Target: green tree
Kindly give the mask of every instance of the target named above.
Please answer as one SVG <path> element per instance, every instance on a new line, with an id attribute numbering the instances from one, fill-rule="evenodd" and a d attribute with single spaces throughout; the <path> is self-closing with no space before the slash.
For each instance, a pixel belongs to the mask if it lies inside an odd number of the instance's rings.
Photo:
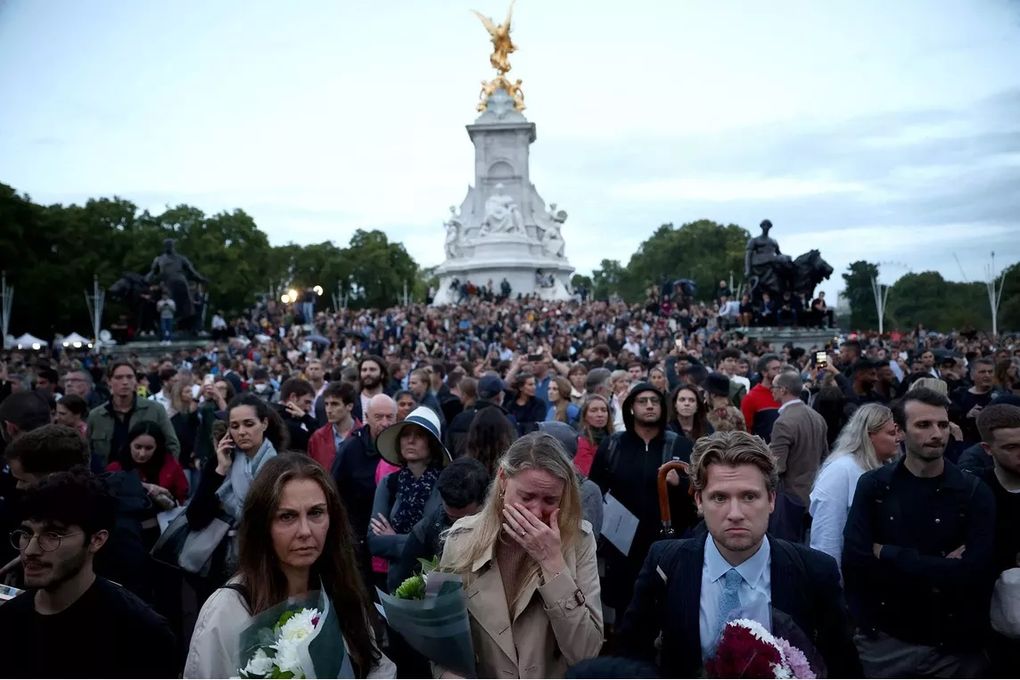
<path id="1" fill-rule="evenodd" d="M 594 299 L 601 300 L 607 300 L 611 295 L 620 293 L 620 286 L 625 273 L 623 268 L 618 260 L 603 259 L 598 269 L 593 270 L 592 279 L 593 283 L 592 290 L 592 295 Z"/>
<path id="2" fill-rule="evenodd" d="M 699 298 L 706 299 L 711 297 L 718 281 L 733 275 L 736 282 L 742 278 L 744 254 L 749 236 L 747 231 L 736 225 L 724 225 L 708 220 L 699 220 L 674 228 L 672 224 L 663 224 L 642 244 L 631 258 L 621 280 L 621 293 L 626 300 L 634 303 L 643 299 L 649 286 L 682 278 L 692 279 L 697 285 Z"/>
<path id="3" fill-rule="evenodd" d="M 418 277 L 418 266 L 400 243 L 390 243 L 384 232 L 378 230 L 366 231 L 358 229 L 352 237 L 348 247 L 342 251 L 343 262 L 339 270 L 349 276 L 341 285 L 347 294 L 351 294 L 351 288 L 357 285 L 362 295 L 351 300 L 351 304 L 368 307 L 387 307 L 396 304 L 402 296 L 405 281 L 410 291 Z"/>
<path id="4" fill-rule="evenodd" d="M 899 328 L 908 328 L 920 323 L 929 328 L 944 330 L 969 328 L 990 329 L 990 317 L 986 300 L 982 299 L 985 287 L 979 283 L 963 283 L 946 281 L 938 272 L 929 271 L 904 275 L 892 285 L 888 299 L 888 315 Z"/>
<path id="5" fill-rule="evenodd" d="M 878 265 L 866 261 L 860 260 L 849 264 L 848 271 L 841 275 L 845 284 L 844 295 L 848 302 L 850 309 L 850 326 L 855 329 L 878 329 L 878 321 L 872 285 L 872 279 L 878 276 Z"/>
<path id="6" fill-rule="evenodd" d="M 571 279 L 571 288 L 576 291 L 581 288 L 584 288 L 591 291 L 593 287 L 593 282 L 592 277 L 579 274 L 574 274 Z"/>

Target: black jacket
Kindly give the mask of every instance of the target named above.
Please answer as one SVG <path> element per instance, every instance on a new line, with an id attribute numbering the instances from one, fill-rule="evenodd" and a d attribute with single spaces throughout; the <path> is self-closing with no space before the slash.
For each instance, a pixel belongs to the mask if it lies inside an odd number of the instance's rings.
<path id="1" fill-rule="evenodd" d="M 313 432 L 319 427 L 315 415 L 306 413 L 302 418 L 296 418 L 289 413 L 284 405 L 277 404 L 273 406 L 287 427 L 289 436 L 288 450 L 299 451 L 307 454 L 309 440 Z"/>
<path id="2" fill-rule="evenodd" d="M 338 451 L 331 471 L 341 498 L 347 510 L 349 519 L 354 533 L 359 542 L 363 542 L 370 522 L 376 489 L 375 474 L 378 463 L 381 458 L 377 451 L 368 425 L 364 425 L 350 434 L 343 442 Z"/>
<path id="3" fill-rule="evenodd" d="M 659 669 L 661 677 L 699 677 L 702 673 L 702 654 L 699 622 L 702 574 L 706 535 L 691 539 L 660 541 L 653 545 L 636 581 L 632 600 L 623 617 L 620 629 L 620 652 L 626 656 L 653 661 L 656 655 L 655 641 L 661 631 L 662 639 Z M 853 640 L 835 561 L 829 556 L 801 545 L 770 537 L 771 561 L 770 571 L 772 608 L 790 616 L 823 657 L 828 677 L 861 677 L 862 671 Z"/>
<path id="4" fill-rule="evenodd" d="M 989 620 L 995 511 L 993 494 L 981 481 L 946 461 L 943 475 L 922 481 L 907 470 L 902 459 L 897 463 L 864 473 L 859 480 L 844 532 L 843 571 L 848 602 L 854 619 L 865 632 L 877 630 L 909 643 L 960 649 L 974 649 L 981 645 Z M 960 560 L 945 557 L 962 545 L 967 546 Z M 880 559 L 874 555 L 874 544 L 883 545 Z"/>
<path id="5" fill-rule="evenodd" d="M 538 424 L 544 421 L 547 415 L 548 407 L 545 401 L 536 397 L 529 397 L 523 405 L 516 403 L 517 395 L 509 395 L 504 402 L 506 410 L 513 416 L 517 424 L 518 435 L 522 436 L 538 429 Z"/>
<path id="6" fill-rule="evenodd" d="M 599 486 L 603 496 L 610 494 L 638 518 L 639 522 L 629 553 L 625 556 L 607 541 L 600 552 L 606 561 L 606 577 L 603 583 L 603 599 L 610 606 L 622 610 L 630 600 L 633 582 L 653 542 L 660 539 L 662 527 L 657 490 L 658 469 L 664 461 L 675 457 L 689 463 L 692 444 L 686 437 L 676 437 L 671 450 L 666 451 L 666 411 L 664 401 L 658 425 L 660 432 L 648 443 L 636 434 L 632 406 L 637 394 L 652 391 L 662 399 L 663 395 L 648 383 L 640 383 L 631 390 L 622 406 L 626 431 L 605 438 L 596 452 L 589 475 L 590 480 Z M 674 489 L 669 494 L 673 526 L 680 537 L 697 522 L 696 507 L 687 492 L 686 480 L 682 479 L 681 486 Z"/>

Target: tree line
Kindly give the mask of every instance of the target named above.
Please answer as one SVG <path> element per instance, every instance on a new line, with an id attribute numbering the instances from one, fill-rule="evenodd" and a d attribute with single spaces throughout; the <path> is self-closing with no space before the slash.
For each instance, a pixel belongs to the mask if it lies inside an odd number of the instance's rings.
<path id="1" fill-rule="evenodd" d="M 405 282 L 412 301 L 424 301 L 427 287 L 438 283 L 429 270 L 422 270 L 400 242 L 391 242 L 383 231 L 358 229 L 345 247 L 326 240 L 318 244 L 272 246 L 252 217 L 240 209 L 208 216 L 196 207 L 181 204 L 154 215 L 119 197 L 92 199 L 81 205 L 41 205 L 0 182 L 0 250 L 9 285 L 15 286 L 11 332 L 29 331 L 46 337 L 75 330 L 85 333 L 91 329 L 84 294 L 96 274 L 105 289 L 127 272 L 147 273 L 165 238 L 177 239 L 177 247 L 209 281 L 209 306 L 233 315 L 251 308 L 257 295 L 321 285 L 325 293 L 317 307 L 332 306 L 332 295 L 339 292 L 352 307 L 390 307 L 402 300 Z M 604 259 L 591 275 L 574 275 L 574 289 L 585 288 L 595 300 L 616 295 L 629 302 L 642 303 L 650 286 L 686 278 L 696 283 L 699 299 L 710 300 L 720 279 L 740 284 L 749 231 L 737 225 L 700 220 L 679 225 L 663 224 L 643 242 L 625 265 L 616 259 Z M 905 329 L 921 324 L 934 329 L 991 329 L 986 289 L 983 284 L 946 281 L 938 272 L 908 273 L 893 284 L 888 296 L 886 327 Z M 854 329 L 873 329 L 879 326 L 870 282 L 879 265 L 858 260 L 842 274 L 851 315 L 842 322 Z M 999 319 L 999 329 L 1020 330 L 1020 262 L 1007 267 Z M 108 300 L 105 323 L 127 311 Z"/>
<path id="2" fill-rule="evenodd" d="M 320 285 L 325 291 L 317 309 L 332 305 L 331 296 L 339 291 L 353 306 L 386 307 L 398 304 L 406 281 L 410 294 L 423 295 L 418 265 L 400 243 L 390 242 L 383 231 L 358 229 L 344 248 L 329 241 L 307 245 L 270 246 L 267 236 L 243 210 L 207 215 L 197 208 L 181 204 L 158 214 L 140 210 L 134 203 L 117 197 L 88 200 L 84 205 L 40 205 L 6 185 L 0 183 L 0 251 L 9 286 L 15 287 L 10 333 L 28 331 L 45 338 L 75 330 L 87 335 L 91 329 L 84 293 L 92 290 L 94 274 L 105 290 L 127 272 L 147 273 L 165 238 L 176 238 L 178 252 L 188 257 L 198 271 L 209 279 L 208 293 L 211 310 L 222 310 L 229 315 L 243 312 L 254 304 L 256 295 Z M 103 326 L 128 310 L 108 298 Z"/>

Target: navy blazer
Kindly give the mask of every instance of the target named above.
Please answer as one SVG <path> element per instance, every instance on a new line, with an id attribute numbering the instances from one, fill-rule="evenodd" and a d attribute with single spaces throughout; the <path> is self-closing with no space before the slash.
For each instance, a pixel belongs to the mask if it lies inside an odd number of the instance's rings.
<path id="1" fill-rule="evenodd" d="M 652 546 L 636 582 L 633 598 L 623 618 L 619 636 L 621 655 L 654 661 L 657 653 L 656 638 L 662 635 L 659 665 L 660 677 L 697 677 L 703 673 L 699 618 L 702 573 L 707 534 L 693 539 L 659 541 Z M 862 671 L 852 635 L 836 562 L 829 556 L 801 545 L 769 537 L 771 553 L 771 607 L 788 615 L 800 628 L 824 659 L 828 677 L 861 677 Z"/>

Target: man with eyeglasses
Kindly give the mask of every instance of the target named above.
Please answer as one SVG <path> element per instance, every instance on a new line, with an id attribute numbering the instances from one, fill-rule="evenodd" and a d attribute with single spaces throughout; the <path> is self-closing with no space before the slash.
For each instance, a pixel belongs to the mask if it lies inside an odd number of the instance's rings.
<path id="1" fill-rule="evenodd" d="M 10 535 L 10 543 L 19 551 L 27 590 L 0 607 L 0 625 L 5 651 L 3 665 L 5 677 L 176 677 L 175 638 L 167 622 L 138 597 L 118 585 L 94 574 L 93 560 L 106 543 L 115 520 L 115 502 L 100 482 L 82 467 L 73 471 L 55 473 L 26 490 L 20 506 L 24 519 Z"/>
<path id="2" fill-rule="evenodd" d="M 688 463 L 693 446 L 691 441 L 667 430 L 667 415 L 664 395 L 649 382 L 638 382 L 622 401 L 624 430 L 604 439 L 596 452 L 591 469 L 590 479 L 598 485 L 604 496 L 610 494 L 631 513 L 637 517 L 639 522 L 628 553 L 624 554 L 614 546 L 608 544 L 603 550 L 606 563 L 606 574 L 603 580 L 603 602 L 621 616 L 629 603 L 636 578 L 652 542 L 660 538 L 661 523 L 657 487 L 658 469 L 663 463 L 675 458 Z M 679 537 L 697 522 L 696 510 L 687 493 L 687 483 L 673 471 L 667 479 L 672 486 L 678 486 L 670 494 L 673 525 Z"/>

